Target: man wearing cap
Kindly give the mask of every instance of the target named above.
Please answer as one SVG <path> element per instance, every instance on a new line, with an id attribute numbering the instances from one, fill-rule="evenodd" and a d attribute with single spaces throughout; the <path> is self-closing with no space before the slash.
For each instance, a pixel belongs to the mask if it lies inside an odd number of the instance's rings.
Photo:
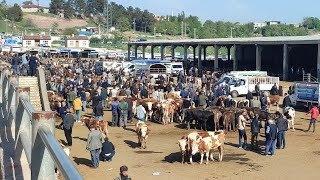
<path id="1" fill-rule="evenodd" d="M 66 112 L 67 112 L 65 116 L 64 115 L 63 124 L 63 128 L 67 142 L 68 146 L 72 146 L 72 130 L 74 123 L 74 116 L 71 114 L 69 109 L 67 109 Z"/>
<path id="2" fill-rule="evenodd" d="M 131 180 L 131 178 L 128 174 L 128 167 L 124 165 L 125 166 L 121 166 L 120 169 L 120 175 L 117 177 L 113 179 L 115 180 Z"/>

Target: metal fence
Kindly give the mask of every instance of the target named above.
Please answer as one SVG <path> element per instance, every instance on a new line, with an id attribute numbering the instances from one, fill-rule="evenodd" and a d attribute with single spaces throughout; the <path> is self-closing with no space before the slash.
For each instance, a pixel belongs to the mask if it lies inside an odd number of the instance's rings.
<path id="1" fill-rule="evenodd" d="M 1 74 L 1 84 L 2 89 L 0 92 L 2 99 L 1 106 L 3 113 L 3 120 L 7 121 L 7 128 L 12 128 L 12 136 L 15 142 L 15 147 L 22 146 L 27 158 L 30 167 L 32 180 L 47 179 L 45 180 L 57 179 L 55 172 L 55 167 L 57 167 L 64 178 L 65 179 L 70 179 L 74 180 L 83 179 L 58 142 L 55 138 L 54 134 L 55 130 L 55 112 L 51 111 L 35 111 L 29 100 L 30 91 L 30 87 L 19 87 L 17 77 L 12 75 L 9 69 L 3 68 Z"/>

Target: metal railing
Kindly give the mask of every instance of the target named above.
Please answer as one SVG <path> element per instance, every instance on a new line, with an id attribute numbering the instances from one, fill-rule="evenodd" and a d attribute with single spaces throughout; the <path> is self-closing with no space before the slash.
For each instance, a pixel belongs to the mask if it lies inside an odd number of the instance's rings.
<path id="1" fill-rule="evenodd" d="M 318 79 L 317 78 L 312 76 L 310 73 L 305 73 L 307 74 L 303 74 L 303 81 L 306 82 L 318 82 Z"/>
<path id="2" fill-rule="evenodd" d="M 51 111 L 35 111 L 29 100 L 30 91 L 30 87 L 19 87 L 17 77 L 11 75 L 11 71 L 7 68 L 3 68 L 1 74 L 1 85 L 2 89 L 0 92 L 2 99 L 1 106 L 2 104 L 3 120 L 6 121 L 7 128 L 11 128 L 13 137 L 15 144 L 15 151 L 18 151 L 18 147 L 22 145 L 23 151 L 24 149 L 31 172 L 31 180 L 47 179 L 45 180 L 57 179 L 55 172 L 55 167 L 57 167 L 65 179 L 79 180 L 83 179 L 58 142 L 55 138 L 54 134 L 55 132 L 55 112 Z"/>

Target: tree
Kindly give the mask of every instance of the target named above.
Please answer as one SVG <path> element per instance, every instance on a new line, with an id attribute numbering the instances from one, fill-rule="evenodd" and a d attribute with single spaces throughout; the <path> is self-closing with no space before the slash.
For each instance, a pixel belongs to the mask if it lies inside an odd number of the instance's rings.
<path id="1" fill-rule="evenodd" d="M 65 35 L 73 35 L 78 34 L 78 31 L 74 28 L 66 28 L 63 33 Z"/>
<path id="2" fill-rule="evenodd" d="M 51 2 L 49 6 L 49 12 L 53 14 L 57 14 L 56 15 L 63 10 L 64 7 L 63 6 L 64 2 L 63 4 L 63 0 L 51 0 Z"/>
<path id="3" fill-rule="evenodd" d="M 23 13 L 19 5 L 18 4 L 14 4 L 12 7 L 8 8 L 6 12 L 6 17 L 7 15 L 8 19 L 18 22 L 20 22 L 21 21 L 23 17 Z"/>
<path id="4" fill-rule="evenodd" d="M 54 32 L 59 28 L 59 24 L 56 22 L 54 22 L 51 27 L 51 31 Z"/>
<path id="5" fill-rule="evenodd" d="M 124 16 L 122 16 L 118 18 L 117 23 L 116 25 L 115 23 L 115 27 L 121 31 L 121 32 L 128 31 L 130 30 L 131 24 L 132 23 L 130 23 L 128 18 Z"/>
<path id="6" fill-rule="evenodd" d="M 33 4 L 33 1 L 32 0 L 29 0 L 25 1 L 21 4 L 25 5 L 29 5 Z"/>
<path id="7" fill-rule="evenodd" d="M 67 0 L 69 1 L 65 2 L 63 7 L 64 13 L 64 17 L 68 19 L 71 19 L 74 13 L 74 11 L 72 7 L 71 0 Z"/>
<path id="8" fill-rule="evenodd" d="M 85 0 L 75 0 L 73 1 L 73 5 L 74 11 L 77 13 L 75 14 L 81 15 L 85 15 L 87 11 L 87 6 Z"/>

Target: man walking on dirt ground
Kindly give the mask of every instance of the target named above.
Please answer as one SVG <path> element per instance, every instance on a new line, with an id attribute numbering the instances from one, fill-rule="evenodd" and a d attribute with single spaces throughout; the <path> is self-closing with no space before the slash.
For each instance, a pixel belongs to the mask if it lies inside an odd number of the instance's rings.
<path id="1" fill-rule="evenodd" d="M 311 117 L 309 127 L 307 131 L 305 132 L 309 132 L 310 129 L 312 124 L 313 124 L 313 133 L 315 132 L 315 128 L 316 124 L 315 126 L 318 117 L 319 115 L 319 110 L 317 106 L 315 104 L 314 106 L 310 111 L 306 113 L 306 115 L 310 113 L 311 113 Z"/>

